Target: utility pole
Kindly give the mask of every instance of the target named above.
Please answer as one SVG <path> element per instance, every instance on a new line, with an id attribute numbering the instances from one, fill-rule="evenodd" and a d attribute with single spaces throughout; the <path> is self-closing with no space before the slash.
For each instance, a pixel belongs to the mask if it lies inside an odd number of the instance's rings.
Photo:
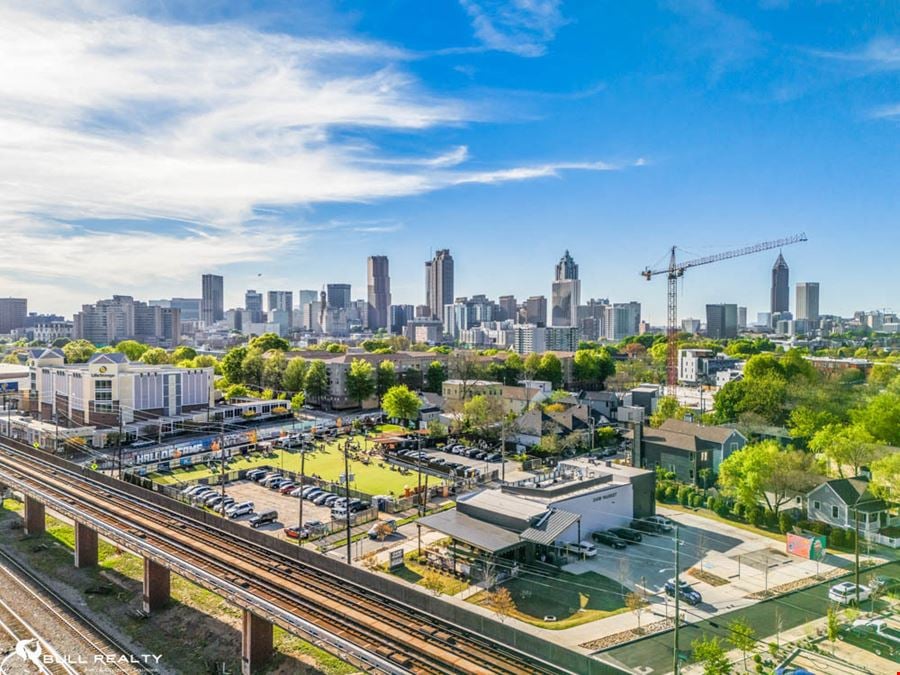
<path id="1" fill-rule="evenodd" d="M 675 584 L 674 607 L 674 641 L 673 670 L 674 674 L 678 675 L 679 671 L 679 638 L 680 616 L 680 575 L 679 570 L 680 562 L 679 549 L 680 551 L 679 530 L 677 523 L 674 527 L 675 549 L 675 575 L 674 580 Z"/>
<path id="2" fill-rule="evenodd" d="M 303 524 L 303 505 L 304 499 L 302 493 L 302 488 L 304 487 L 305 465 L 305 458 L 307 449 L 306 442 L 301 442 L 301 460 L 300 481 L 301 493 L 299 497 L 298 539 L 298 541 L 302 546 L 302 539 L 299 530 L 302 530 Z"/>
<path id="3" fill-rule="evenodd" d="M 118 477 L 121 481 L 123 477 L 123 451 L 122 444 L 123 426 L 121 404 L 118 407 L 118 431 L 116 452 L 117 452 Z"/>
<path id="4" fill-rule="evenodd" d="M 417 439 L 418 439 L 417 464 L 418 480 L 417 497 L 419 504 L 419 516 L 423 518 L 424 514 L 423 503 L 421 494 L 422 488 L 421 449 L 421 434 L 418 434 Z"/>
<path id="5" fill-rule="evenodd" d="M 860 572 L 859 549 L 859 513 L 858 508 L 862 493 L 857 499 L 854 505 L 855 534 L 854 541 L 855 567 L 855 597 L 856 607 L 859 607 L 860 599 Z"/>
<path id="6" fill-rule="evenodd" d="M 220 434 L 221 464 L 221 469 L 220 473 L 221 481 L 221 494 L 222 502 L 220 505 L 221 512 L 224 518 L 224 501 L 226 496 L 225 489 L 225 462 L 226 458 L 224 436 L 224 418 L 220 428 Z"/>
<path id="7" fill-rule="evenodd" d="M 351 543 L 350 490 L 349 457 L 349 443 L 345 441 L 344 448 L 344 465 L 345 497 L 346 501 L 345 505 L 347 534 L 346 539 L 346 561 L 348 565 L 352 563 Z"/>

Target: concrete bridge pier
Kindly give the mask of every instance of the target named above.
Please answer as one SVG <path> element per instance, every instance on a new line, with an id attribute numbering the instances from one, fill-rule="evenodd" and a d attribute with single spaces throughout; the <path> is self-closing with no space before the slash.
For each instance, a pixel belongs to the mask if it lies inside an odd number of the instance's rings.
<path id="1" fill-rule="evenodd" d="M 170 570 L 148 558 L 144 558 L 144 573 L 142 606 L 144 611 L 148 613 L 163 608 L 168 602 L 170 598 Z"/>
<path id="2" fill-rule="evenodd" d="M 24 502 L 24 529 L 26 534 L 31 535 L 41 534 L 45 532 L 46 525 L 45 516 L 45 507 L 43 503 L 33 498 L 26 495 Z"/>
<path id="3" fill-rule="evenodd" d="M 269 662 L 273 654 L 273 623 L 257 616 L 245 609 L 243 613 L 242 642 L 242 675 L 254 675 L 263 671 L 264 666 Z"/>
<path id="4" fill-rule="evenodd" d="M 98 562 L 98 537 L 97 532 L 86 525 L 76 521 L 75 526 L 75 547 L 74 562 L 76 568 L 87 568 L 96 566 Z"/>

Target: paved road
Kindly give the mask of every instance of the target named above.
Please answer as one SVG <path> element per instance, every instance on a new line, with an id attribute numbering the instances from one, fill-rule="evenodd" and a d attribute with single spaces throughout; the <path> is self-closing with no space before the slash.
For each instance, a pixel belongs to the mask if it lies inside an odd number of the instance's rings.
<path id="1" fill-rule="evenodd" d="M 825 616 L 828 604 L 827 589 L 840 580 L 852 580 L 852 573 L 838 579 L 832 579 L 812 587 L 753 605 L 749 607 L 720 615 L 715 618 L 689 625 L 681 629 L 679 638 L 680 650 L 689 654 L 691 642 L 705 635 L 726 638 L 728 634 L 727 623 L 739 617 L 747 619 L 755 629 L 759 638 L 764 639 L 777 633 L 776 623 L 780 618 L 781 630 L 785 631 L 818 618 Z M 673 633 L 669 631 L 646 639 L 608 650 L 603 652 L 631 668 L 639 668 L 643 674 L 671 672 L 672 663 Z M 900 562 L 893 562 L 876 568 L 878 574 L 894 577 L 900 576 Z M 870 569 L 861 575 L 863 580 L 873 573 Z"/>

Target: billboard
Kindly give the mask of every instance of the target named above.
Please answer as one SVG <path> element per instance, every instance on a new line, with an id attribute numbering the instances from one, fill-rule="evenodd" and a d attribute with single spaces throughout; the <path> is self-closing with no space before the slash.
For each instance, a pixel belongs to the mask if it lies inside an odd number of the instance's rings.
<path id="1" fill-rule="evenodd" d="M 786 534 L 786 550 L 788 554 L 807 559 L 820 561 L 824 559 L 826 551 L 826 537 L 823 535 L 801 535 L 790 533 Z"/>

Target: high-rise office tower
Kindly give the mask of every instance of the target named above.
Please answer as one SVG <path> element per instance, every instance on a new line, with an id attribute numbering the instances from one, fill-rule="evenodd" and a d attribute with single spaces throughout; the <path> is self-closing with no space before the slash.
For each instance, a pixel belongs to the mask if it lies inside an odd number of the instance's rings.
<path id="1" fill-rule="evenodd" d="M 283 330 L 290 330 L 293 325 L 293 291 L 268 291 L 267 295 L 269 315 L 268 319 L 273 322 L 277 322 L 281 324 Z"/>
<path id="2" fill-rule="evenodd" d="M 525 323 L 534 324 L 539 327 L 546 326 L 547 320 L 547 300 L 545 296 L 530 296 L 524 303 L 526 318 Z"/>
<path id="3" fill-rule="evenodd" d="M 772 269 L 771 297 L 770 310 L 772 314 L 789 311 L 789 267 L 780 252 Z"/>
<path id="4" fill-rule="evenodd" d="M 620 341 L 626 337 L 640 334 L 641 314 L 641 304 L 635 301 L 624 303 L 614 303 L 604 307 L 605 312 L 604 335 L 607 340 Z"/>
<path id="5" fill-rule="evenodd" d="M 351 285 L 344 283 L 332 283 L 326 285 L 326 292 L 327 308 L 336 309 L 342 309 L 346 310 L 350 307 L 351 301 Z"/>
<path id="6" fill-rule="evenodd" d="M 556 267 L 555 278 L 552 287 L 552 326 L 576 326 L 577 307 L 580 303 L 580 281 L 578 277 L 578 268 L 567 249 L 564 255 Z"/>
<path id="7" fill-rule="evenodd" d="M 0 334 L 9 334 L 12 330 L 24 327 L 27 313 L 27 299 L 21 298 L 0 298 Z"/>
<path id="8" fill-rule="evenodd" d="M 305 305 L 319 301 L 319 295 L 318 291 L 312 290 L 299 290 L 299 303 L 298 303 L 301 308 Z"/>
<path id="9" fill-rule="evenodd" d="M 433 259 L 425 263 L 426 273 L 426 302 L 433 318 L 443 319 L 445 305 L 454 304 L 454 261 L 448 248 L 437 251 Z"/>
<path id="10" fill-rule="evenodd" d="M 737 310 L 737 325 L 739 330 L 745 330 L 747 327 L 747 307 L 739 306 Z"/>
<path id="11" fill-rule="evenodd" d="M 819 282 L 798 282 L 796 285 L 796 319 L 814 322 L 819 320 Z"/>
<path id="12" fill-rule="evenodd" d="M 500 307 L 500 319 L 516 321 L 518 320 L 518 304 L 514 295 L 505 295 L 499 297 L 497 305 Z"/>
<path id="13" fill-rule="evenodd" d="M 224 281 L 222 276 L 209 274 L 203 274 L 202 279 L 201 319 L 207 326 L 213 323 L 224 319 Z"/>
<path id="14" fill-rule="evenodd" d="M 263 320 L 263 297 L 262 293 L 250 289 L 245 292 L 245 303 L 244 307 L 247 312 L 249 312 L 252 323 L 261 323 Z"/>
<path id="15" fill-rule="evenodd" d="M 738 309 L 736 304 L 708 304 L 706 307 L 707 337 L 714 339 L 722 339 L 735 338 L 737 335 L 738 321 Z"/>
<path id="16" fill-rule="evenodd" d="M 391 303 L 389 265 L 388 256 L 369 256 L 367 263 L 367 276 L 368 280 L 367 287 L 368 295 L 366 325 L 370 331 L 388 328 L 389 320 L 389 308 Z"/>

